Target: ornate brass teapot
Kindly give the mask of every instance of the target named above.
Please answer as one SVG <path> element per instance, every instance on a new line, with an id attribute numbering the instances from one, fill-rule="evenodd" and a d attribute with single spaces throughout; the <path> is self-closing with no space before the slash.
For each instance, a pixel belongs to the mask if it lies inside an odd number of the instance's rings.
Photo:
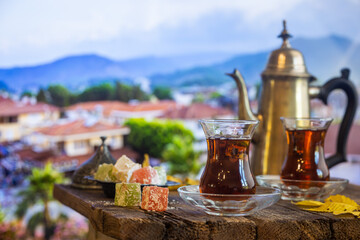
<path id="1" fill-rule="evenodd" d="M 262 73 L 262 85 L 259 103 L 258 114 L 256 115 L 252 113 L 249 102 L 245 83 L 239 71 L 235 68 L 234 73 L 228 75 L 232 77 L 236 82 L 239 93 L 239 109 L 238 111 L 239 119 L 250 120 L 260 120 L 260 123 L 256 131 L 253 139 L 254 147 L 252 152 L 251 163 L 254 175 L 265 174 L 279 174 L 286 155 L 287 145 L 285 132 L 279 117 L 287 117 L 306 118 L 310 117 L 310 98 L 319 98 L 327 105 L 327 98 L 331 91 L 335 89 L 342 89 L 346 93 L 348 101 L 345 114 L 340 125 L 337 142 L 336 153 L 332 156 L 325 160 L 330 168 L 331 167 L 341 162 L 346 161 L 346 147 L 347 139 L 355 114 L 358 102 L 358 98 L 355 86 L 349 80 L 349 69 L 341 69 L 341 76 L 330 80 L 322 86 L 309 86 L 309 83 L 315 80 L 313 76 L 309 74 L 306 68 L 303 56 L 301 52 L 291 47 L 288 39 L 292 36 L 287 32 L 286 23 L 284 20 L 284 28 L 282 32 L 278 37 L 282 38 L 283 42 L 281 47 L 271 53 L 266 68 Z"/>

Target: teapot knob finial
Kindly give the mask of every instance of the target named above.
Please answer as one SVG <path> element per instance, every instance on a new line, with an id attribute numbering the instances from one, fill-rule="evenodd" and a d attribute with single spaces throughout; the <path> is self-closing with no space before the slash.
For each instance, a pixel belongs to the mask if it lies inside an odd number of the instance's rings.
<path id="1" fill-rule="evenodd" d="M 288 30 L 286 28 L 286 20 L 284 18 L 283 23 L 283 27 L 284 31 Z"/>
<path id="2" fill-rule="evenodd" d="M 102 144 L 100 145 L 104 145 L 107 138 L 106 136 L 102 136 L 100 137 Z"/>
<path id="3" fill-rule="evenodd" d="M 283 39 L 283 42 L 282 47 L 286 47 L 289 48 L 291 47 L 289 41 L 287 40 L 293 36 L 289 34 L 287 30 L 286 21 L 287 20 L 283 20 L 283 31 L 281 33 L 278 37 Z"/>

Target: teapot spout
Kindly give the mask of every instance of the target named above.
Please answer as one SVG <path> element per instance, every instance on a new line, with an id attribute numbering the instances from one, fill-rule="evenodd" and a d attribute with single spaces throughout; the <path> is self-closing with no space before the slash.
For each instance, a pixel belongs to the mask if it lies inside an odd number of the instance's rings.
<path id="1" fill-rule="evenodd" d="M 238 96 L 238 118 L 244 120 L 259 120 L 253 113 L 251 110 L 247 90 L 244 79 L 243 78 L 240 72 L 236 69 L 235 69 L 233 73 L 227 73 L 227 75 L 232 77 L 235 81 L 237 85 L 239 98 Z"/>

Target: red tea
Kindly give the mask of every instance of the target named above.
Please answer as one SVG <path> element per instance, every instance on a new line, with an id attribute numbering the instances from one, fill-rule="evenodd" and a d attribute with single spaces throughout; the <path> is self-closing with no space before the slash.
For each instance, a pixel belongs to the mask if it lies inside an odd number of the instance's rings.
<path id="1" fill-rule="evenodd" d="M 325 161 L 324 152 L 324 141 L 326 133 L 326 129 L 314 130 L 306 129 L 308 130 L 288 130 L 287 128 L 286 132 L 288 145 L 288 151 L 287 156 L 284 163 L 282 167 L 281 177 L 282 179 L 299 180 L 310 180 L 312 181 L 329 180 L 329 171 Z"/>
<path id="2" fill-rule="evenodd" d="M 251 172 L 248 159 L 250 140 L 244 139 L 218 138 L 207 138 L 208 152 L 208 156 L 207 163 L 201 178 L 199 187 L 201 193 L 228 194 L 255 194 L 255 181 Z"/>

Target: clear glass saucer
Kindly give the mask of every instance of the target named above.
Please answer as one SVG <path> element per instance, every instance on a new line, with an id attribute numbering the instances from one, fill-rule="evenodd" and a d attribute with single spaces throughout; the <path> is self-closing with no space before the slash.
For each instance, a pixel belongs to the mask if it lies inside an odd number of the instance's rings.
<path id="1" fill-rule="evenodd" d="M 343 191 L 346 187 L 348 183 L 347 179 L 336 178 L 332 178 L 328 181 L 322 181 L 300 180 L 293 180 L 281 179 L 279 175 L 260 175 L 256 177 L 257 183 L 261 186 L 275 188 L 281 190 L 282 194 L 281 198 L 284 200 L 300 201 L 305 200 L 322 200 L 332 195 L 337 194 Z"/>
<path id="2" fill-rule="evenodd" d="M 277 202 L 280 198 L 281 193 L 280 190 L 266 187 L 256 187 L 256 194 L 217 194 L 199 193 L 199 186 L 191 185 L 193 186 L 184 186 L 179 188 L 178 191 L 181 198 L 187 203 L 193 206 L 206 212 L 207 214 L 221 216 L 244 216 L 252 214 L 260 210 L 270 206 Z"/>

